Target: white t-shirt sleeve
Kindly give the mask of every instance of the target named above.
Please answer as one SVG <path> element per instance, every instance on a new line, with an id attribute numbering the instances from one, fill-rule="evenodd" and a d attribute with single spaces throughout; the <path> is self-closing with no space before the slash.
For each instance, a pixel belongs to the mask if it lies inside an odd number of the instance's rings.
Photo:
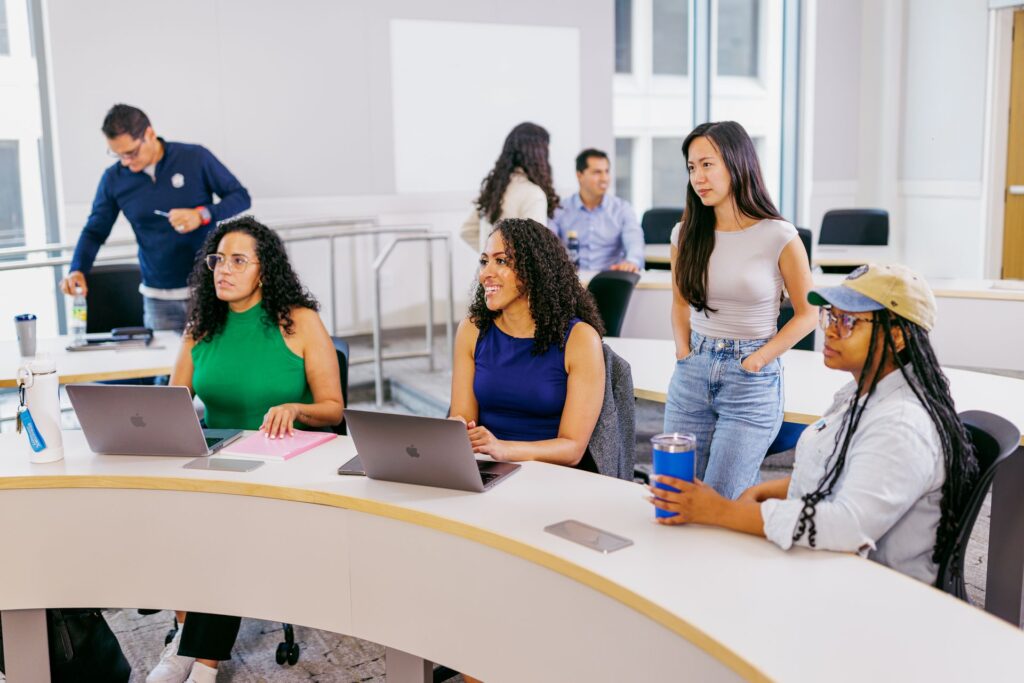
<path id="1" fill-rule="evenodd" d="M 783 250 L 794 238 L 798 238 L 798 232 L 792 224 L 784 221 L 774 221 L 777 227 L 776 232 L 777 236 L 774 244 L 776 248 L 776 261 L 780 258 Z"/>
<path id="2" fill-rule="evenodd" d="M 671 232 L 670 237 L 670 244 L 678 249 L 682 248 L 681 247 L 680 242 L 680 238 L 682 227 L 681 222 L 677 222 L 674 226 Z"/>

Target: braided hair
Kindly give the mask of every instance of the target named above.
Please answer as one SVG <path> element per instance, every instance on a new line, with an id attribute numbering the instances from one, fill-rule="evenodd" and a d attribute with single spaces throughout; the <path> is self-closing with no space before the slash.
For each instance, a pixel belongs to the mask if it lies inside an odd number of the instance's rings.
<path id="1" fill-rule="evenodd" d="M 553 187 L 552 174 L 549 158 L 549 134 L 544 128 L 536 124 L 525 122 L 514 127 L 505 140 L 502 151 L 493 168 L 482 183 L 481 191 L 476 203 L 479 214 L 493 224 L 497 223 L 501 216 L 502 201 L 514 169 L 520 168 L 531 182 L 541 188 L 547 198 L 547 217 L 553 217 L 555 208 L 559 207 L 559 198 Z"/>
<path id="2" fill-rule="evenodd" d="M 955 409 L 946 378 L 937 361 L 926 329 L 884 309 L 873 313 L 873 330 L 864 367 L 858 382 L 856 393 L 844 415 L 836 437 L 835 447 L 816 490 L 802 496 L 803 506 L 793 540 L 797 541 L 807 533 L 809 545 L 815 548 L 816 530 L 814 517 L 816 505 L 831 494 L 845 466 L 848 449 L 865 409 L 889 361 L 893 360 L 917 398 L 928 413 L 939 435 L 945 470 L 940 507 L 940 518 L 932 559 L 939 565 L 950 555 L 956 540 L 956 524 L 966 505 L 978 475 L 978 466 L 971 440 Z M 892 332 L 895 328 L 901 332 L 906 345 L 902 351 L 896 352 Z M 874 366 L 875 355 L 880 353 L 880 362 Z"/>

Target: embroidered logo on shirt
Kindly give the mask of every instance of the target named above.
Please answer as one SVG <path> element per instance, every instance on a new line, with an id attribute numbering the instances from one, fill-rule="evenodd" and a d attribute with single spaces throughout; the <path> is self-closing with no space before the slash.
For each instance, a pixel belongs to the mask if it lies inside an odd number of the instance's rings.
<path id="1" fill-rule="evenodd" d="M 171 183 L 174 188 L 180 188 L 184 186 L 185 182 L 184 176 L 180 173 L 175 173 L 171 179 Z"/>

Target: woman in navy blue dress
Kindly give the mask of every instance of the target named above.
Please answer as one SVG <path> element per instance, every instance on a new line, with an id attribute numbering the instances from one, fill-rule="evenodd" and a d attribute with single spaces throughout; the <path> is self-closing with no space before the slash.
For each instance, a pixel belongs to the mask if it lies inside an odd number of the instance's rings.
<path id="1" fill-rule="evenodd" d="M 489 237 L 480 258 L 479 281 L 467 318 L 462 321 L 457 332 L 453 375 L 451 416 L 466 421 L 473 450 L 501 461 L 536 460 L 597 471 L 587 446 L 603 405 L 605 374 L 601 336 L 604 327 L 591 295 L 584 289 L 559 239 L 543 225 L 530 219 L 501 220 Z"/>

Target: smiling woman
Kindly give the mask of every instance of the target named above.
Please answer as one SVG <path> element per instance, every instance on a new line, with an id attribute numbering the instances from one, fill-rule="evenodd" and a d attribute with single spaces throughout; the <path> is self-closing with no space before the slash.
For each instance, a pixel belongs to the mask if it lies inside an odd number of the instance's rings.
<path id="1" fill-rule="evenodd" d="M 601 409 L 604 392 L 605 371 L 601 339 L 603 327 L 593 300 L 583 287 L 560 242 L 546 227 L 530 219 L 505 219 L 491 233 L 481 255 L 477 289 L 468 315 L 458 329 L 452 384 L 451 415 L 466 422 L 474 451 L 505 461 L 538 460 L 596 471 L 596 465 L 587 447 Z"/>

